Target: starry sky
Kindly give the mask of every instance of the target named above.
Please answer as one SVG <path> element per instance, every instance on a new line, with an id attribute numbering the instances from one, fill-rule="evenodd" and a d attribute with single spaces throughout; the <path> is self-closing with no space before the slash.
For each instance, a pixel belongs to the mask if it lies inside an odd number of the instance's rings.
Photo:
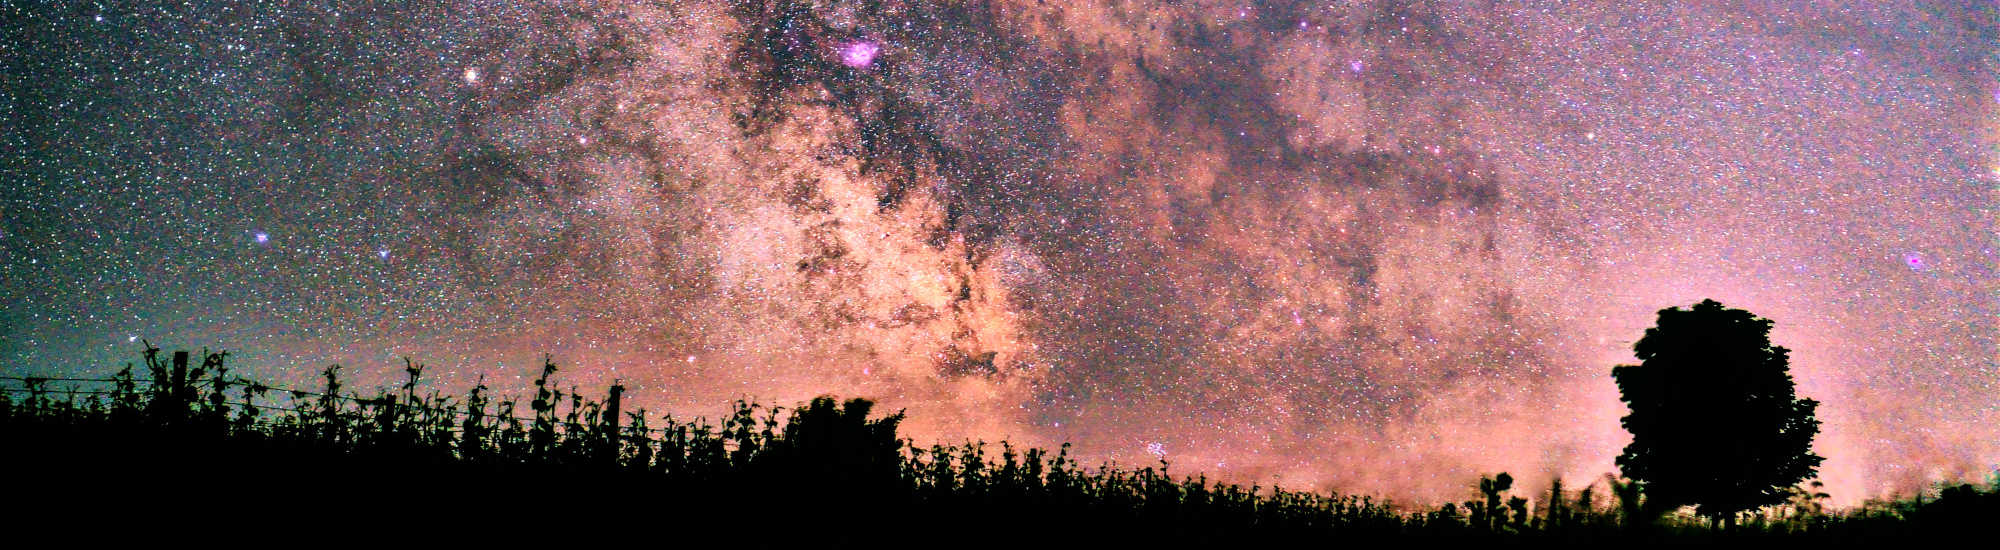
<path id="1" fill-rule="evenodd" d="M 907 436 L 1075 445 L 1088 458 L 1138 465 L 1165 457 L 1177 472 L 1420 500 L 1463 497 L 1477 474 L 1506 470 L 1534 485 L 1559 475 L 1575 486 L 1601 478 L 1627 439 L 1610 374 L 1661 308 L 1713 298 L 1773 319 L 1803 396 L 1821 400 L 1823 479 L 1842 503 L 1992 471 L 2000 461 L 2000 216 L 2000 10 L 1995 3 L 1605 2 L 684 1 L 294 1 L 84 2 L 29 0 L 0 6 L 0 373 L 102 373 L 134 358 L 141 344 L 231 349 L 237 369 L 301 386 L 335 362 L 366 384 L 400 376 L 400 356 L 426 361 L 437 384 L 522 389 L 546 352 L 585 388 L 619 379 L 650 409 L 710 415 L 738 397 L 788 404 L 822 393 L 872 397 L 910 412 Z"/>

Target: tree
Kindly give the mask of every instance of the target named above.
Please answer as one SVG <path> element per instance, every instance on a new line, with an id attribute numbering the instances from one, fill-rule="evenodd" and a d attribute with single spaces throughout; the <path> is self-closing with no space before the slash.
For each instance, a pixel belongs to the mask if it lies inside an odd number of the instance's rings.
<path id="1" fill-rule="evenodd" d="M 1669 308 L 1658 311 L 1658 322 L 1633 346 L 1640 365 L 1617 365 L 1611 373 L 1630 412 L 1621 422 L 1634 438 L 1616 461 L 1624 475 L 1642 484 L 1648 509 L 1654 513 L 1694 504 L 1698 513 L 1732 526 L 1737 512 L 1785 502 L 1798 482 L 1814 477 L 1823 458 L 1810 452 L 1819 424 L 1815 417 L 1817 401 L 1795 398 L 1794 382 L 1788 371 L 1788 349 L 1771 345 L 1769 335 L 1773 322 L 1739 309 L 1729 309 L 1714 300 L 1705 300 L 1688 309 Z"/>

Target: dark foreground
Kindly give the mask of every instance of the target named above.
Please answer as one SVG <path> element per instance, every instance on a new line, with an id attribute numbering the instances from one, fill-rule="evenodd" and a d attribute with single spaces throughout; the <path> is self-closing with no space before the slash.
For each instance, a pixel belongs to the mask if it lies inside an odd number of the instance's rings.
<path id="1" fill-rule="evenodd" d="M 1255 544 L 1329 546 L 1435 538 L 1511 544 L 1769 542 L 1826 543 L 1983 535 L 1983 522 L 2000 518 L 2000 498 L 1993 489 L 1961 485 L 1932 498 L 1889 503 L 1842 513 L 1821 512 L 1810 494 L 1723 531 L 1693 519 L 1655 518 L 1632 487 L 1517 490 L 1501 475 L 1468 489 L 1470 501 L 1414 510 L 1359 497 L 1223 484 L 1196 477 L 1169 477 L 1162 468 L 1082 467 L 1063 450 L 1019 449 L 1005 443 L 920 447 L 896 436 L 901 414 L 871 416 L 870 401 L 821 398 L 788 411 L 742 403 L 719 426 L 624 410 L 615 385 L 601 401 L 558 389 L 549 380 L 556 367 L 545 365 L 529 403 L 493 398 L 482 385 L 459 397 L 419 391 L 420 365 L 409 365 L 404 387 L 367 396 L 344 391 L 333 369 L 317 391 L 276 390 L 228 374 L 222 354 L 162 356 L 150 349 L 138 375 L 130 368 L 107 380 L 14 378 L 0 393 L 0 467 L 10 524 L 19 527 L 56 524 L 143 525 L 166 529 L 158 536 L 221 537 L 249 524 L 300 534 L 419 530 L 481 538 L 537 535 L 650 540 L 669 546 L 723 544 L 739 547 L 1239 547 Z"/>

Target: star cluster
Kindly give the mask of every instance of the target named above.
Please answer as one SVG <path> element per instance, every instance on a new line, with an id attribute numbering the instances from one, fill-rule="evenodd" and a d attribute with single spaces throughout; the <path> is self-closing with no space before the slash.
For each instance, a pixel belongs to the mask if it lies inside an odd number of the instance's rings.
<path id="1" fill-rule="evenodd" d="M 1421 499 L 1458 498 L 1477 474 L 1508 470 L 1525 480 L 1598 480 L 1625 441 L 1610 373 L 1659 309 L 1711 297 L 1775 320 L 1804 395 L 1822 401 L 1824 478 L 1843 501 L 1989 472 L 2000 458 L 2000 291 L 1994 206 L 2000 202 L 2000 14 L 1992 3 L 1881 5 L 1389 2 L 667 1 L 39 2 L 0 6 L 10 22 L 0 33 L 0 357 L 8 373 L 95 372 L 130 359 L 140 338 L 168 346 L 223 346 L 256 375 L 306 385 L 326 363 L 385 381 L 407 355 L 431 364 L 442 385 L 520 389 L 545 352 L 580 386 L 622 380 L 653 410 L 712 413 L 737 396 L 785 404 L 823 393 L 873 397 L 910 412 L 913 437 L 1075 444 L 1087 456 L 1253 480 Z"/>

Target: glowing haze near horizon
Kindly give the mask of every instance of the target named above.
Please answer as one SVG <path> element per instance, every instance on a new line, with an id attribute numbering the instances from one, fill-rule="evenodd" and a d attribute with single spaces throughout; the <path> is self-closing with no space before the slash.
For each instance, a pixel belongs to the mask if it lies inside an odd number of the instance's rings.
<path id="1" fill-rule="evenodd" d="M 1711 297 L 1775 320 L 1803 396 L 1821 400 L 1823 477 L 1841 502 L 1990 472 L 2000 458 L 1995 209 L 2000 197 L 2000 19 L 1994 4 L 1730 2 L 1675 6 L 1549 2 L 1511 8 L 1484 2 L 891 2 L 374 2 L 8 3 L 3 50 L 4 184 L 0 219 L 0 371 L 96 373 L 135 357 L 138 343 L 232 349 L 239 369 L 303 385 L 331 362 L 370 382 L 398 374 L 400 355 L 426 361 L 439 385 L 520 388 L 546 352 L 585 388 L 622 379 L 651 410 L 710 414 L 738 396 L 784 405 L 822 393 L 872 397 L 909 412 L 911 437 L 1075 444 L 1085 457 L 1143 464 L 1163 453 L 1175 471 L 1422 500 L 1464 497 L 1475 475 L 1506 470 L 1535 483 L 1560 474 L 1574 485 L 1601 478 L 1626 440 L 1609 374 L 1660 309 Z"/>

